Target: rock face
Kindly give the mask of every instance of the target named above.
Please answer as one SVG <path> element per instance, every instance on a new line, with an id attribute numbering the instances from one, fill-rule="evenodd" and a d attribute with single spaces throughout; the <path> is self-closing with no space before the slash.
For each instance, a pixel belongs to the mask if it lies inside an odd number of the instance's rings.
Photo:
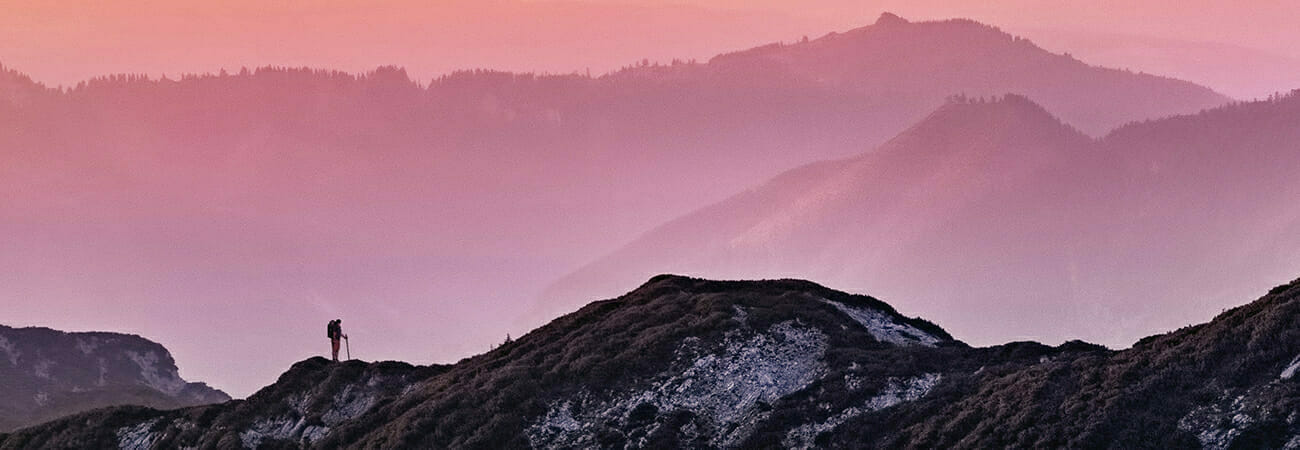
<path id="1" fill-rule="evenodd" d="M 492 351 L 449 366 L 416 367 L 400 363 L 331 363 L 319 357 L 297 364 L 272 385 L 243 401 L 171 411 L 123 407 L 92 412 L 0 437 L 0 447 L 239 448 L 665 448 L 1090 447 L 1281 447 L 1300 442 L 1300 391 L 1294 376 L 1300 356 L 1300 280 L 1277 288 L 1256 302 L 1225 312 L 1212 322 L 1149 338 L 1119 353 L 1075 340 L 1055 348 L 1024 342 L 974 349 L 931 323 L 903 316 L 885 303 L 796 280 L 723 282 L 662 275 L 618 299 L 593 303 Z"/>
<path id="2" fill-rule="evenodd" d="M 181 379 L 171 355 L 163 346 L 137 336 L 112 333 L 69 333 L 43 328 L 15 328 L 0 326 L 0 403 L 0 431 L 7 431 L 74 413 L 111 405 L 134 404 L 166 409 L 229 401 L 229 396 L 202 383 L 191 383 Z"/>

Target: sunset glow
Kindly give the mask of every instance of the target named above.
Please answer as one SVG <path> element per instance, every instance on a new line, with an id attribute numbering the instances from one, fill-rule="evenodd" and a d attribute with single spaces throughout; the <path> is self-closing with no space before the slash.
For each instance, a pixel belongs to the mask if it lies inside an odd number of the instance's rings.
<path id="1" fill-rule="evenodd" d="M 344 316 L 354 352 L 364 359 L 451 363 L 489 349 L 592 301 L 619 295 L 659 272 L 734 278 L 813 277 L 831 287 L 875 296 L 942 323 L 974 346 L 1027 338 L 1055 344 L 1077 337 L 1121 349 L 1148 335 L 1202 320 L 1298 272 L 1295 205 L 1277 206 L 1297 192 L 1270 168 L 1230 160 L 1181 139 L 1185 122 L 1123 127 L 1300 89 L 1300 2 L 851 0 L 539 1 L 483 0 L 393 1 L 0 1 L 0 211 L 0 325 L 134 332 L 166 344 L 184 374 L 243 398 L 268 383 L 293 362 L 322 352 L 320 324 Z M 1216 118 L 1276 134 L 1227 136 L 1289 164 L 1288 128 L 1229 111 Z M 949 114 L 981 125 L 989 116 L 952 114 L 952 104 L 991 105 L 1009 93 L 1014 110 L 993 123 L 985 134 L 934 120 Z M 1036 151 L 1118 155 L 1113 161 L 1063 159 L 1093 177 L 1042 176 L 1037 170 L 1063 164 Z M 1089 206 L 1062 206 L 1052 194 L 1119 181 L 1134 190 L 1074 199 Z M 1196 299 L 1131 302 L 1181 284 Z M 1150 265 L 1161 282 L 1125 272 L 1135 260 Z M 1034 298 L 1006 292 L 1037 276 L 1054 281 L 1024 287 Z M 1197 163 L 1238 171 L 1212 178 Z M 1124 223 L 1104 214 L 1115 209 L 1142 219 Z M 1033 214 L 1056 207 L 1067 211 L 1049 220 Z M 997 267 L 959 258 L 985 254 Z M 1215 272 L 1187 261 L 1229 264 Z M 981 311 L 1002 319 L 966 319 Z M 1004 162 L 1008 147 L 1024 158 Z"/>

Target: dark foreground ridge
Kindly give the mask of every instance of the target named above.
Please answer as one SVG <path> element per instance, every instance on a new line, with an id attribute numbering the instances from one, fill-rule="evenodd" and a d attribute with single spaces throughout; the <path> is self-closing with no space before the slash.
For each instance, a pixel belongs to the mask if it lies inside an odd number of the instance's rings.
<path id="1" fill-rule="evenodd" d="M 1027 341 L 977 349 L 955 340 L 935 324 L 901 315 L 883 302 L 795 280 L 722 282 L 661 275 L 618 299 L 596 302 L 494 350 L 448 366 L 418 367 L 396 362 L 332 364 L 320 357 L 303 361 L 247 400 L 171 411 L 126 407 L 98 410 L 0 436 L 0 447 L 241 448 L 444 448 L 811 447 L 868 448 L 1030 447 L 1289 448 L 1300 444 L 1300 396 L 1294 376 L 1300 364 L 1300 280 L 1274 289 L 1257 301 L 1223 313 L 1213 321 L 1142 340 L 1130 349 L 1117 352 L 1075 340 L 1055 348 Z"/>

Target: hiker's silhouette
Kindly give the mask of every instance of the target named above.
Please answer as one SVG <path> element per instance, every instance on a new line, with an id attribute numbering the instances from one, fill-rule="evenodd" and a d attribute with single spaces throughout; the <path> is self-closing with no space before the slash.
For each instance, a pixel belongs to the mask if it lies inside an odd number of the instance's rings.
<path id="1" fill-rule="evenodd" d="M 337 362 L 340 345 L 340 339 L 347 339 L 347 335 L 342 333 L 341 325 L 342 319 L 336 319 L 329 322 L 327 326 L 327 335 L 331 341 L 332 355 L 333 361 Z"/>

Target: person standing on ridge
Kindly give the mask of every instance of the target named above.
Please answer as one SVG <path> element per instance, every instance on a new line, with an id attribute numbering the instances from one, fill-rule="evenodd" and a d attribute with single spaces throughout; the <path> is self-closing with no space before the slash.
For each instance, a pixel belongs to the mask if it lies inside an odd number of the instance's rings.
<path id="1" fill-rule="evenodd" d="M 338 354 L 340 346 L 340 339 L 347 339 L 347 335 L 342 333 L 341 325 L 342 319 L 336 319 L 329 322 L 327 328 L 327 336 L 331 339 L 332 353 L 333 362 L 338 362 Z"/>

